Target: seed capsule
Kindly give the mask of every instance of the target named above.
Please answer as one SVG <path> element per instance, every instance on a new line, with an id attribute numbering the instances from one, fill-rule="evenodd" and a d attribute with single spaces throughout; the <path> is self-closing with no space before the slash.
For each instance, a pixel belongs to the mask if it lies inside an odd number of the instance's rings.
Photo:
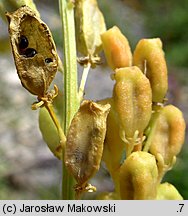
<path id="1" fill-rule="evenodd" d="M 134 152 L 127 158 L 123 164 L 120 169 L 120 178 L 119 176 L 120 184 L 120 191 L 121 199 L 128 200 L 145 200 L 154 199 L 156 198 L 157 186 L 157 181 L 158 173 L 157 166 L 155 158 L 152 154 L 145 152 L 139 151 L 141 152 Z"/>
<path id="2" fill-rule="evenodd" d="M 168 87 L 167 67 L 166 63 L 163 50 L 162 49 L 162 43 L 160 39 L 158 38 L 154 38 L 156 39 L 144 39 L 140 40 L 136 47 L 136 48 L 133 55 L 133 63 L 134 65 L 139 67 L 142 71 L 146 73 L 146 75 L 150 81 L 152 90 L 152 101 L 155 102 L 163 102 L 165 96 L 168 88 Z"/>
<path id="3" fill-rule="evenodd" d="M 134 66 L 135 67 L 129 67 L 117 69 L 115 73 L 115 77 L 116 83 L 114 87 L 113 94 L 115 108 L 117 112 L 120 124 L 125 134 L 126 138 L 133 138 L 136 131 L 142 133 L 148 124 L 151 116 L 152 104 L 151 98 L 152 98 L 150 85 L 149 81 L 140 70 L 139 68 Z"/>
<path id="4" fill-rule="evenodd" d="M 62 159 L 62 150 L 64 146 L 65 140 L 61 137 L 59 136 L 60 134 L 51 117 L 46 107 L 41 107 L 39 111 L 39 119 L 38 117 L 39 124 L 39 128 L 42 135 L 43 139 L 46 143 L 51 152 L 59 159 Z M 58 95 L 58 96 L 53 99 L 53 106 L 52 104 L 48 104 L 48 107 L 56 113 L 56 118 L 57 116 L 58 121 L 63 123 L 62 115 L 63 105 L 63 96 L 60 91 Z"/>
<path id="5" fill-rule="evenodd" d="M 185 121 L 183 117 L 182 113 L 179 109 L 172 105 L 168 105 L 168 106 L 163 107 L 158 111 L 153 114 L 151 120 L 149 124 L 149 128 L 150 128 L 147 140 L 145 144 L 147 150 L 149 149 L 150 152 L 157 157 L 158 154 L 162 155 L 165 164 L 167 165 L 172 163 L 173 157 L 177 155 L 180 151 L 184 142 L 185 132 Z"/>
<path id="6" fill-rule="evenodd" d="M 48 27 L 30 8 L 26 6 L 19 7 L 19 9 L 12 13 L 6 13 L 7 18 L 9 22 L 9 31 L 11 44 L 18 75 L 20 79 L 23 86 L 31 93 L 40 97 L 44 97 L 56 73 L 58 65 L 58 58 L 55 45 L 52 36 Z M 45 59 L 47 58 L 52 59 L 51 64 L 46 64 Z"/>
<path id="7" fill-rule="evenodd" d="M 132 64 L 132 55 L 128 40 L 127 39 L 121 32 L 118 27 L 114 26 L 114 27 L 103 33 L 101 36 L 103 47 L 107 61 L 109 66 L 114 70 L 117 68 L 121 68 L 131 66 Z"/>
<path id="8" fill-rule="evenodd" d="M 86 184 L 88 180 L 92 177 L 99 168 L 103 150 L 103 144 L 106 132 L 106 119 L 110 109 L 110 104 L 105 105 L 101 105 L 90 101 L 85 100 L 81 105 L 79 110 L 74 117 L 71 123 L 67 136 L 67 142 L 65 150 L 65 163 L 68 169 L 72 174 L 78 183 L 79 186 Z"/>
<path id="9" fill-rule="evenodd" d="M 54 124 L 54 123 L 49 115 L 49 114 L 45 107 L 42 107 L 39 112 L 39 127 L 43 137 L 43 139 L 46 143 L 51 152 L 59 159 L 62 159 L 62 149 L 61 149 L 59 144 L 60 144 L 59 136 L 56 128 Z"/>
<path id="10" fill-rule="evenodd" d="M 103 104 L 110 104 L 111 108 L 107 118 L 107 128 L 106 135 L 104 143 L 103 157 L 102 159 L 105 163 L 111 176 L 113 179 L 115 186 L 116 191 L 119 191 L 119 168 L 122 162 L 122 157 L 125 147 L 124 143 L 120 137 L 119 132 L 119 123 L 115 109 L 114 104 L 113 98 L 109 98 L 101 101 L 98 101 L 98 103 Z"/>
<path id="11" fill-rule="evenodd" d="M 157 189 L 157 200 L 183 200 L 183 198 L 175 187 L 171 184 L 167 182 L 160 184 Z"/>
<path id="12" fill-rule="evenodd" d="M 103 15 L 98 7 L 97 1 L 95 0 L 79 0 L 75 1 L 75 15 L 76 33 L 77 47 L 79 52 L 86 56 L 90 55 L 93 56 L 97 54 L 101 51 L 102 47 L 102 43 L 101 41 L 100 34 L 104 32 L 106 29 L 106 27 Z"/>

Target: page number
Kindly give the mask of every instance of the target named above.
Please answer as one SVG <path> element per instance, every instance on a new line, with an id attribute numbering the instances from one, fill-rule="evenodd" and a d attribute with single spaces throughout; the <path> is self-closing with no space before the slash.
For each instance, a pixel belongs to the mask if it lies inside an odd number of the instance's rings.
<path id="1" fill-rule="evenodd" d="M 181 208 L 176 212 L 182 212 L 184 205 L 185 204 L 179 204 L 179 208 Z"/>

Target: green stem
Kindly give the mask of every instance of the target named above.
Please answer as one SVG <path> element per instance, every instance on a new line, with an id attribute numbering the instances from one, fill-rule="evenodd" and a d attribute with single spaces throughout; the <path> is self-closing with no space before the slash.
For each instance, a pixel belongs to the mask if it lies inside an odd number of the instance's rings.
<path id="1" fill-rule="evenodd" d="M 69 127 L 72 119 L 75 113 L 77 112 L 79 105 L 78 95 L 77 90 L 78 90 L 77 83 L 77 67 L 76 48 L 75 35 L 74 12 L 74 5 L 71 0 L 59 0 L 59 6 L 62 23 L 63 34 L 64 62 L 64 114 L 63 112 L 64 118 L 64 130 L 65 134 L 66 134 Z M 63 166 L 62 189 L 62 198 L 65 199 L 74 199 L 74 191 L 73 187 L 75 183 L 73 178 L 68 172 L 65 166 L 65 164 L 63 161 Z"/>

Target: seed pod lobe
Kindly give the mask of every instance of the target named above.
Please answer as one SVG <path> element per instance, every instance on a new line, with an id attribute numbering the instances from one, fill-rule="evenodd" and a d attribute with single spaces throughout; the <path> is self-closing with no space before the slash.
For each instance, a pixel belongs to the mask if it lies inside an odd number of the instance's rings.
<path id="1" fill-rule="evenodd" d="M 67 136 L 67 142 L 65 150 L 65 163 L 67 167 L 77 181 L 80 186 L 87 182 L 89 178 L 91 178 L 94 174 L 99 168 L 103 150 L 103 144 L 105 136 L 106 130 L 106 119 L 110 108 L 110 104 L 102 105 L 89 101 L 85 100 L 81 105 L 79 110 L 74 117 L 71 123 Z"/>

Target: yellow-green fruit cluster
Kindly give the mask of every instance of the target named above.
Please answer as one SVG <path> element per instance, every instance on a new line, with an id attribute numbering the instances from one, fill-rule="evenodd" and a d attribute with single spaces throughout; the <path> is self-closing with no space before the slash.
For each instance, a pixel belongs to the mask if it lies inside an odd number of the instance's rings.
<path id="1" fill-rule="evenodd" d="M 168 87 L 167 67 L 161 41 L 159 38 L 149 39 L 143 39 L 139 41 L 133 54 L 133 61 L 131 50 L 127 39 L 116 26 L 101 35 L 104 51 L 108 64 L 114 72 L 112 77 L 115 81 L 112 98 L 101 101 L 99 102 L 105 104 L 109 101 L 111 108 L 107 121 L 107 130 L 103 155 L 104 160 L 115 183 L 115 190 L 114 194 L 121 199 L 154 199 L 173 198 L 171 199 L 181 198 L 176 189 L 169 184 L 160 184 L 163 176 L 174 164 L 184 142 L 185 132 L 185 121 L 181 111 L 173 105 L 164 105 L 164 103 Z M 162 194 L 162 188 L 166 191 Z"/>

